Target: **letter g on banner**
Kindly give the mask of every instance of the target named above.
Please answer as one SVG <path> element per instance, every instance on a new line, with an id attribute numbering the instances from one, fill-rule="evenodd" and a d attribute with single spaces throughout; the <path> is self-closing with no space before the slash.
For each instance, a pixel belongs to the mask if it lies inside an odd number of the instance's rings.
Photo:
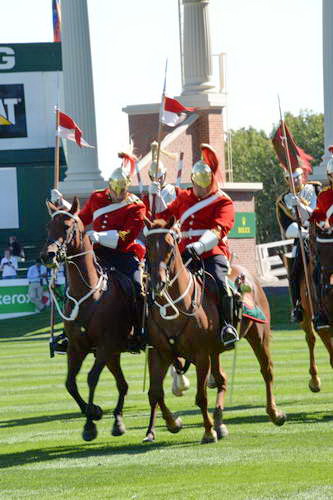
<path id="1" fill-rule="evenodd" d="M 1 47 L 0 45 L 0 70 L 9 70 L 14 68 L 15 64 L 15 53 L 13 49 L 9 47 Z"/>

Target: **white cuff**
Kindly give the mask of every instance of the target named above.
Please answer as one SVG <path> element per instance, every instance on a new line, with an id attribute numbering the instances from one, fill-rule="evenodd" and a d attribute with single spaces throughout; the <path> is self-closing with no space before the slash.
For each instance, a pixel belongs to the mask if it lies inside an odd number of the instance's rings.
<path id="1" fill-rule="evenodd" d="M 214 248 L 218 243 L 218 238 L 214 231 L 210 230 L 206 230 L 203 234 L 198 241 L 199 242 L 203 245 L 203 246 L 204 251 L 200 253 L 206 252 Z"/>
<path id="2" fill-rule="evenodd" d="M 114 230 L 108 230 L 110 231 L 106 231 L 98 232 L 98 242 L 103 246 L 108 247 L 114 249 L 117 247 L 119 239 L 119 235 L 118 231 Z"/>

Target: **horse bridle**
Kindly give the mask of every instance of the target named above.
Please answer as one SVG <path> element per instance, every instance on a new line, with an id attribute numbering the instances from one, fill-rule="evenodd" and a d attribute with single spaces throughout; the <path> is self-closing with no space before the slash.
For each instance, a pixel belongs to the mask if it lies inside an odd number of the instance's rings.
<path id="1" fill-rule="evenodd" d="M 156 299 L 154 299 L 155 306 L 159 307 L 161 316 L 163 319 L 170 320 L 177 318 L 181 312 L 184 316 L 194 316 L 202 301 L 202 295 L 200 301 L 193 300 L 193 311 L 190 313 L 181 310 L 174 305 L 186 297 L 193 283 L 194 285 L 194 295 L 197 296 L 197 284 L 193 277 L 192 273 L 189 274 L 189 282 L 183 294 L 176 299 L 172 299 L 168 292 L 168 288 L 170 288 L 182 272 L 186 269 L 190 261 L 186 262 L 174 277 L 170 281 L 169 276 L 169 268 L 173 259 L 175 258 L 176 247 L 174 244 L 167 262 L 161 262 L 160 265 L 164 270 L 166 275 L 166 283 L 159 296 L 163 297 L 167 303 L 166 305 L 160 305 Z M 175 244 L 179 238 L 179 234 L 175 231 L 171 229 L 159 228 L 151 229 L 145 232 L 145 236 L 147 237 L 154 234 L 172 234 Z M 167 316 L 166 310 L 169 306 L 176 312 L 172 315 Z"/>
<path id="2" fill-rule="evenodd" d="M 62 241 L 59 240 L 59 238 L 55 240 L 48 240 L 47 243 L 48 246 L 52 245 L 56 245 L 58 249 L 57 253 L 60 257 L 62 261 L 66 261 L 68 259 L 66 250 L 68 245 L 72 242 L 75 236 L 77 231 L 77 227 L 80 220 L 78 216 L 64 210 L 57 210 L 51 214 L 52 220 L 56 215 L 63 214 L 71 218 L 75 221 L 68 232 L 68 234 L 66 230 L 66 238 Z M 82 235 L 80 232 L 80 243 L 82 243 Z M 73 257 L 68 257 L 71 258 Z"/>

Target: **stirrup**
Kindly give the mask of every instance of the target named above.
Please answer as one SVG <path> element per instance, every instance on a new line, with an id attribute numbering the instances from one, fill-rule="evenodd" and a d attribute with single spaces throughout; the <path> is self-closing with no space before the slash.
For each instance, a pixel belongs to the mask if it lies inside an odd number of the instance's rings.
<path id="1" fill-rule="evenodd" d="M 239 341 L 239 337 L 238 333 L 236 329 L 233 325 L 229 324 L 227 324 L 222 328 L 220 336 L 221 337 L 221 341 L 225 347 L 233 344 L 238 341 Z"/>
<path id="2" fill-rule="evenodd" d="M 50 345 L 52 345 L 53 352 L 57 354 L 66 354 L 68 345 L 68 339 L 64 333 L 61 334 L 54 337 L 53 341 L 50 341 Z"/>

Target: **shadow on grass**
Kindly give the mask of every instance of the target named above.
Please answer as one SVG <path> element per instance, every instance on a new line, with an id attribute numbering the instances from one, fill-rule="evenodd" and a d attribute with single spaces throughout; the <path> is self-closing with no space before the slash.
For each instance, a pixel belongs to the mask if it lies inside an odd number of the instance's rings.
<path id="1" fill-rule="evenodd" d="M 77 412 L 69 413 L 64 413 L 52 415 L 43 415 L 34 417 L 30 417 L 18 419 L 4 420 L 0 420 L 0 428 L 7 428 L 38 424 L 49 423 L 55 421 L 67 420 L 72 419 L 84 418 L 84 415 L 81 414 L 79 410 Z M 106 411 L 102 414 L 105 415 L 112 412 L 110 411 Z"/>
<path id="2" fill-rule="evenodd" d="M 51 310 L 47 309 L 41 313 L 29 316 L 8 319 L 6 320 L 1 320 L 1 332 L 0 339 L 14 339 L 20 337 L 25 337 L 24 341 L 25 340 L 30 340 L 31 336 L 44 334 L 45 332 L 39 330 L 48 329 L 50 324 L 50 311 Z M 57 325 L 56 328 L 58 329 L 62 328 L 58 322 L 62 320 L 58 318 L 56 320 Z"/>
<path id="3" fill-rule="evenodd" d="M 150 443 L 145 443 L 121 445 L 113 444 L 115 438 L 111 438 L 110 443 L 98 446 L 88 443 L 77 444 L 70 446 L 60 446 L 36 449 L 19 452 L 2 454 L 0 457 L 0 468 L 7 468 L 52 461 L 63 459 L 75 459 L 95 457 L 105 457 L 111 455 L 138 455 L 163 448 L 196 446 L 201 446 L 198 441 L 176 442 L 162 441 Z"/>

